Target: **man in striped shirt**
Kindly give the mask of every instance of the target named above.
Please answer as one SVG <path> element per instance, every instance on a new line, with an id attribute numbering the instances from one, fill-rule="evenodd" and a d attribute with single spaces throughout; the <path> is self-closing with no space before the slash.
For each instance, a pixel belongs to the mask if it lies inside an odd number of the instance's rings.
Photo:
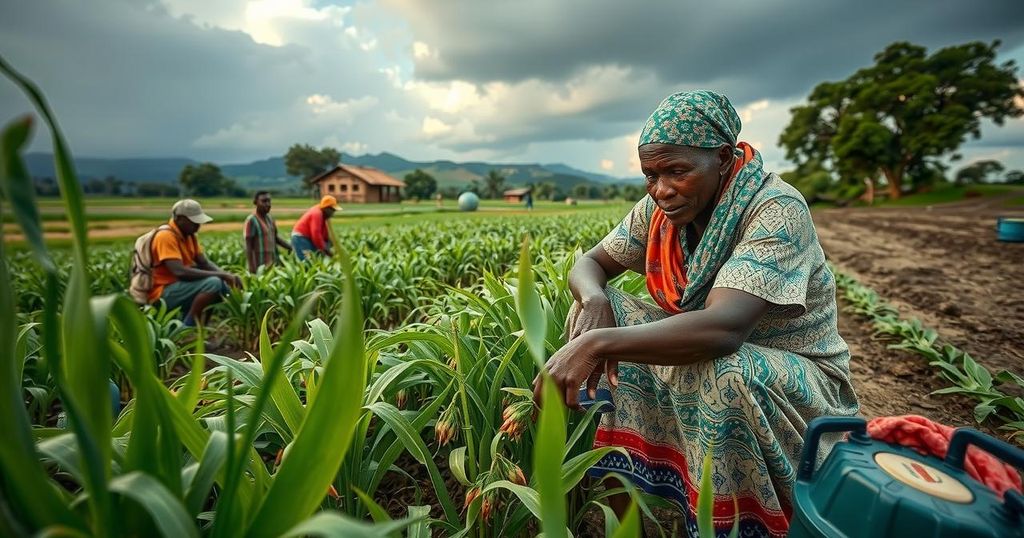
<path id="1" fill-rule="evenodd" d="M 266 191 L 258 191 L 254 197 L 255 212 L 247 217 L 244 226 L 244 238 L 246 250 L 246 257 L 249 271 L 254 274 L 261 265 L 271 266 L 279 261 L 277 245 L 289 250 L 293 249 L 290 244 L 279 236 L 276 224 L 270 214 L 272 203 L 270 193 Z"/>

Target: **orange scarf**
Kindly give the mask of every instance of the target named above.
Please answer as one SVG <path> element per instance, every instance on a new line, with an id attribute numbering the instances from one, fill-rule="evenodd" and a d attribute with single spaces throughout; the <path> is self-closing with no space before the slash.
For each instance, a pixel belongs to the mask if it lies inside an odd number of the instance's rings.
<path id="1" fill-rule="evenodd" d="M 650 294 L 661 308 L 670 314 L 677 314 L 684 311 L 681 306 L 684 292 L 688 282 L 685 256 L 680 236 L 681 230 L 672 224 L 661 209 L 656 206 L 651 217 L 646 254 L 646 284 Z M 736 146 L 743 151 L 742 159 L 736 159 L 731 173 L 720 190 L 716 204 L 720 201 L 739 171 L 753 159 L 755 153 L 752 147 L 743 141 Z"/>

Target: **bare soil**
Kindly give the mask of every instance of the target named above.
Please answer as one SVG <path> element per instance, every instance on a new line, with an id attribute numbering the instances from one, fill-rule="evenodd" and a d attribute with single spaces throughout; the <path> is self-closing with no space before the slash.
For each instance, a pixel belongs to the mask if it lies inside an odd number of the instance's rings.
<path id="1" fill-rule="evenodd" d="M 815 213 L 814 220 L 826 255 L 839 269 L 875 291 L 899 310 L 901 317 L 920 319 L 923 324 L 937 331 L 941 340 L 964 350 L 993 373 L 1005 369 L 1024 373 L 1024 244 L 996 241 L 996 221 L 999 216 L 1024 216 L 1024 209 L 1006 207 L 1000 197 L 923 207 L 831 209 Z M 845 312 L 840 314 L 840 332 L 850 345 L 853 358 L 850 366 L 865 417 L 906 414 L 919 414 L 953 426 L 977 426 L 973 417 L 974 402 L 966 398 L 929 395 L 946 384 L 930 366 L 919 356 L 887 349 L 886 343 L 873 339 L 869 325 Z M 988 424 L 981 428 L 990 431 L 996 425 Z"/>

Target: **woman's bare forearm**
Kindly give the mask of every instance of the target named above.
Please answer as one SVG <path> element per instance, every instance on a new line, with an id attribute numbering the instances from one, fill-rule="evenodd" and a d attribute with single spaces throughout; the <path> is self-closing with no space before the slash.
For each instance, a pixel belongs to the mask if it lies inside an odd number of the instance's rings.
<path id="1" fill-rule="evenodd" d="M 575 264 L 569 275 L 569 286 L 575 300 L 583 305 L 596 299 L 606 298 L 604 289 L 608 282 L 608 278 L 603 268 L 594 260 L 584 255 Z"/>
<path id="2" fill-rule="evenodd" d="M 607 300 L 605 288 L 609 280 L 624 272 L 625 268 L 609 256 L 599 244 L 579 258 L 569 275 L 569 287 L 576 301 L 583 305 L 596 300 Z"/>
<path id="3" fill-rule="evenodd" d="M 769 307 L 769 303 L 762 299 L 737 290 L 713 290 L 717 300 L 706 308 L 674 315 L 658 321 L 630 326 L 595 329 L 585 336 L 593 339 L 594 350 L 602 359 L 659 365 L 684 365 L 717 358 L 734 353 L 741 347 Z"/>

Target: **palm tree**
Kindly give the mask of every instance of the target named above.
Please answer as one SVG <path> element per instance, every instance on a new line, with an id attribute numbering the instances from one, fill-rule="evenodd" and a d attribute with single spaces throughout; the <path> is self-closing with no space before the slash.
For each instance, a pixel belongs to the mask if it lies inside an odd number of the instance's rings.
<path id="1" fill-rule="evenodd" d="M 484 178 L 484 182 L 483 193 L 486 198 L 497 198 L 501 196 L 504 190 L 505 177 L 496 170 L 492 168 Z"/>

